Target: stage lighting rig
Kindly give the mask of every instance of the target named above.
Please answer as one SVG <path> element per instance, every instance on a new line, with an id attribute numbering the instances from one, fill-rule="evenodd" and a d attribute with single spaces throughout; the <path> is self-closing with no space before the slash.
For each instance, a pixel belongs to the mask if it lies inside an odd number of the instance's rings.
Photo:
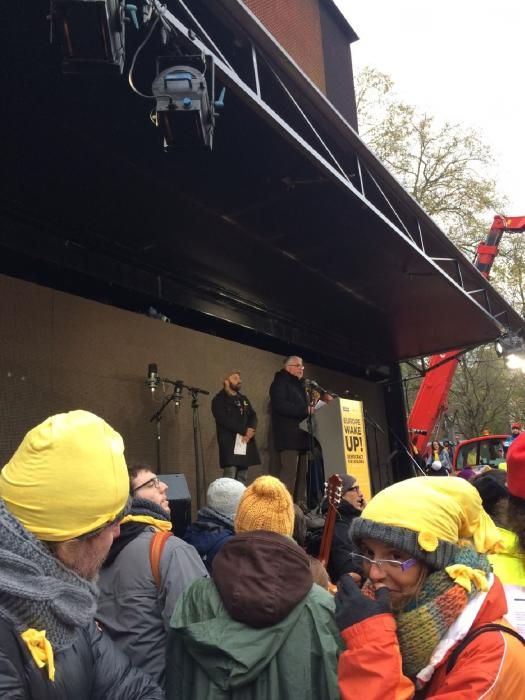
<path id="1" fill-rule="evenodd" d="M 136 25 L 136 5 L 126 5 L 125 0 L 51 0 L 51 20 L 54 31 L 58 34 L 62 49 L 63 57 L 62 67 L 65 73 L 103 73 L 118 74 L 122 73 L 125 60 L 125 14 L 127 10 Z"/>
<path id="2" fill-rule="evenodd" d="M 194 56 L 163 57 L 157 61 L 157 75 L 152 85 L 152 92 L 156 102 L 154 122 L 163 132 L 165 149 L 203 147 L 212 149 L 216 110 L 223 106 L 224 88 L 218 101 L 215 100 L 215 81 L 213 57 L 209 55 Z M 173 64 L 161 70 L 161 61 L 164 65 L 177 59 L 177 64 Z"/>
<path id="3" fill-rule="evenodd" d="M 523 337 L 523 331 L 519 331 L 515 333 L 510 332 L 500 337 L 495 343 L 496 354 L 500 357 L 506 357 L 513 354 L 525 355 L 525 341 Z"/>
<path id="4" fill-rule="evenodd" d="M 516 333 L 510 332 L 505 335 L 500 337 L 495 343 L 495 348 L 497 356 L 504 358 L 508 368 L 513 369 L 519 369 L 525 374 L 525 348 L 524 331 L 521 330 Z"/>

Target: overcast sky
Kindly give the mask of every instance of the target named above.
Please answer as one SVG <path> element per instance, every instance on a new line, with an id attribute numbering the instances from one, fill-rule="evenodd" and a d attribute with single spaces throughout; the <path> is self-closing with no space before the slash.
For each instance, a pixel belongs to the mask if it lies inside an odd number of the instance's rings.
<path id="1" fill-rule="evenodd" d="M 474 128 L 479 131 L 483 141 L 492 148 L 497 166 L 494 173 L 500 192 L 508 198 L 509 205 L 504 213 L 513 216 L 525 216 L 525 0 L 442 0 L 435 2 L 419 0 L 335 0 L 360 38 L 351 48 L 355 70 L 365 65 L 370 65 L 390 75 L 395 82 L 399 97 L 440 119 Z"/>

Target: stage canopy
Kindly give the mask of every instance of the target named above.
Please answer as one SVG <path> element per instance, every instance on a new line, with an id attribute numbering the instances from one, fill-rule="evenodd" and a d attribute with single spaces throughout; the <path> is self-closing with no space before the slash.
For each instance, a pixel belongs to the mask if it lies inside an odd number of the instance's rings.
<path id="1" fill-rule="evenodd" d="M 240 1 L 191 2 L 192 18 L 178 2 L 168 3 L 181 28 L 180 50 L 205 51 L 215 56 L 217 91 L 226 86 L 224 105 L 216 125 L 213 151 L 186 149 L 163 152 L 161 131 L 149 121 L 154 102 L 134 95 L 126 79 L 130 58 L 145 34 L 129 31 L 125 75 L 62 75 L 58 47 L 49 45 L 48 1 L 6 4 L 3 25 L 9 28 L 4 45 L 4 145 L 2 155 L 3 183 L 0 248 L 3 272 L 145 313 L 151 305 L 174 320 L 228 335 L 228 327 L 249 343 L 314 352 L 333 361 L 371 370 L 406 358 L 484 343 L 496 338 L 504 328 L 519 329 L 523 322 L 362 143 L 359 137 Z M 148 94 L 155 72 L 156 38 L 146 46 L 137 59 L 135 81 Z"/>

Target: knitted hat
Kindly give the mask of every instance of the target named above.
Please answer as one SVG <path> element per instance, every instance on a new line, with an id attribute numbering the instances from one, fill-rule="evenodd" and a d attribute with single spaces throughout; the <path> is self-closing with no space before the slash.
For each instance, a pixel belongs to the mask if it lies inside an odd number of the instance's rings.
<path id="1" fill-rule="evenodd" d="M 246 488 L 241 482 L 231 478 L 223 477 L 212 482 L 209 486 L 207 492 L 207 505 L 211 508 L 233 521 L 235 516 L 240 499 Z"/>
<path id="2" fill-rule="evenodd" d="M 348 492 L 355 485 L 356 481 L 355 477 L 348 474 L 338 474 L 342 482 L 341 495 L 342 496 Z"/>
<path id="3" fill-rule="evenodd" d="M 470 590 L 470 581 L 485 574 L 467 566 L 450 565 L 456 557 L 459 540 L 471 540 L 475 550 L 480 553 L 501 551 L 501 537 L 493 521 L 483 510 L 479 493 L 466 480 L 455 478 L 445 479 L 437 477 L 416 477 L 394 484 L 375 495 L 362 512 L 362 516 L 352 521 L 350 536 L 355 543 L 365 538 L 376 539 L 396 549 L 409 554 L 436 570 L 443 569 L 459 584 Z"/>
<path id="4" fill-rule="evenodd" d="M 129 493 L 129 483 L 122 438 L 104 420 L 89 412 L 79 410 L 52 416 L 28 432 L 13 456 L 0 473 L 0 495 L 9 511 L 31 532 L 40 540 L 61 542 L 92 532 L 116 520 L 125 507 Z"/>
<path id="5" fill-rule="evenodd" d="M 294 525 L 294 512 L 292 498 L 285 485 L 277 478 L 270 476 L 261 476 L 254 481 L 245 491 L 239 503 L 235 520 L 235 529 L 237 533 L 259 530 L 264 530 L 283 535 L 292 536 Z"/>
<path id="6" fill-rule="evenodd" d="M 520 498 L 525 499 L 525 433 L 522 433 L 512 442 L 507 452 L 506 458 L 507 470 L 507 484 L 510 494 Z"/>

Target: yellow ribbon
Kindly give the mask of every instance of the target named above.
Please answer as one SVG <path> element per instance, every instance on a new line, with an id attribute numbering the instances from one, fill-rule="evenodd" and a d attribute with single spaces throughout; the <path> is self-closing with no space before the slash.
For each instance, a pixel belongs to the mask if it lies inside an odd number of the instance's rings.
<path id="1" fill-rule="evenodd" d="M 128 522 L 138 522 L 147 524 L 152 526 L 161 531 L 170 531 L 172 528 L 172 522 L 155 518 L 153 516 L 141 515 L 126 515 L 120 522 L 121 526 L 122 525 Z"/>
<path id="2" fill-rule="evenodd" d="M 459 585 L 469 592 L 471 591 L 473 582 L 478 591 L 488 591 L 488 584 L 485 572 L 462 564 L 456 564 L 445 567 L 445 570 L 450 577 Z"/>
<path id="3" fill-rule="evenodd" d="M 42 668 L 47 665 L 48 669 L 49 680 L 54 681 L 55 677 L 55 670 L 53 649 L 48 639 L 47 640 L 45 630 L 39 631 L 33 628 L 29 628 L 20 635 L 28 648 L 38 668 Z"/>

